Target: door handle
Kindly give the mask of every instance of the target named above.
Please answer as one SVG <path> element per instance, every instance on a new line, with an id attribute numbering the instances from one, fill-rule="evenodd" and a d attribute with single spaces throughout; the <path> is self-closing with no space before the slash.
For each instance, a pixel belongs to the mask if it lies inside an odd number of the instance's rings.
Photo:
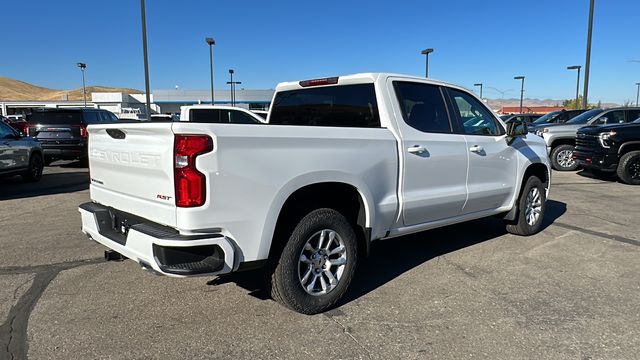
<path id="1" fill-rule="evenodd" d="M 474 145 L 469 148 L 470 151 L 476 153 L 480 153 L 484 151 L 483 147 L 478 145 Z"/>
<path id="2" fill-rule="evenodd" d="M 410 153 L 415 154 L 419 154 L 423 153 L 427 150 L 425 147 L 417 145 L 415 145 L 413 146 L 408 148 L 407 151 Z"/>

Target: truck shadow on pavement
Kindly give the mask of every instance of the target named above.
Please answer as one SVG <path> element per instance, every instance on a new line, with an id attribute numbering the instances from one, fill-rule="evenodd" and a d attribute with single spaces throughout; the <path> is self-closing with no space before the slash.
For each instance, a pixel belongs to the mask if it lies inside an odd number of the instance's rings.
<path id="1" fill-rule="evenodd" d="M 39 182 L 28 183 L 24 182 L 20 176 L 0 179 L 0 200 L 9 200 L 34 197 L 46 195 L 61 194 L 85 190 L 89 188 L 89 173 L 83 170 L 78 171 L 54 173 L 44 173 Z"/>
<path id="2" fill-rule="evenodd" d="M 365 295 L 410 270 L 430 260 L 507 234 L 502 220 L 495 218 L 485 218 L 463 223 L 373 243 L 371 247 L 370 256 L 361 262 L 358 270 L 349 290 L 338 304 L 337 308 Z M 249 295 L 262 299 L 271 299 L 263 285 L 263 270 L 257 270 L 248 272 L 235 273 L 209 281 L 207 285 L 216 285 L 231 282 L 249 291 Z M 546 212 L 543 224 L 543 230 L 552 224 L 566 212 L 566 204 L 558 201 L 548 200 Z"/>

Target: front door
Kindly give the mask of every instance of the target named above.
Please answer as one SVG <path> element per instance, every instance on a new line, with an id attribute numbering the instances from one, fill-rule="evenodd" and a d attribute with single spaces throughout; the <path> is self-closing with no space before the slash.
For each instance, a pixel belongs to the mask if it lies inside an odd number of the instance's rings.
<path id="1" fill-rule="evenodd" d="M 402 221 L 405 226 L 415 225 L 460 215 L 467 196 L 466 183 L 468 157 L 464 135 L 453 133 L 452 126 L 442 90 L 440 86 L 424 83 L 400 81 L 392 81 L 399 102 L 394 103 L 396 118 L 398 128 L 401 133 L 401 153 L 402 169 L 400 189 L 402 196 Z"/>
<path id="2" fill-rule="evenodd" d="M 470 94 L 460 90 L 449 89 L 453 110 L 458 120 L 461 130 L 465 135 L 469 157 L 469 170 L 467 182 L 468 198 L 463 210 L 465 214 L 494 209 L 508 205 L 516 188 L 518 163 L 517 150 L 511 146 L 507 144 L 505 130 L 489 110 L 480 101 Z"/>

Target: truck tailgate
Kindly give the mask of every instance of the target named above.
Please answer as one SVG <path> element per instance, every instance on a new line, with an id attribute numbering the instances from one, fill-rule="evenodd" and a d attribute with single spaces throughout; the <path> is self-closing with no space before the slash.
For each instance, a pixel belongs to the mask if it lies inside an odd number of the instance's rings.
<path id="1" fill-rule="evenodd" d="M 171 123 L 119 123 L 115 124 L 89 126 L 89 168 L 91 180 L 90 190 L 93 201 L 133 214 L 164 225 L 176 227 L 176 210 L 174 192 L 173 146 L 174 136 Z"/>

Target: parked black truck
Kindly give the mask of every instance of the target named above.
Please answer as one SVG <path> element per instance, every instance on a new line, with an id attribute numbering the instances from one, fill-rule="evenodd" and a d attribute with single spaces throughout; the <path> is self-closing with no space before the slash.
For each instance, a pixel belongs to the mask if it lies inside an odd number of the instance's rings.
<path id="1" fill-rule="evenodd" d="M 580 166 L 598 172 L 616 173 L 619 179 L 626 184 L 640 185 L 640 118 L 630 123 L 599 126 L 589 126 L 581 128 L 577 131 L 576 146 L 573 156 Z"/>

